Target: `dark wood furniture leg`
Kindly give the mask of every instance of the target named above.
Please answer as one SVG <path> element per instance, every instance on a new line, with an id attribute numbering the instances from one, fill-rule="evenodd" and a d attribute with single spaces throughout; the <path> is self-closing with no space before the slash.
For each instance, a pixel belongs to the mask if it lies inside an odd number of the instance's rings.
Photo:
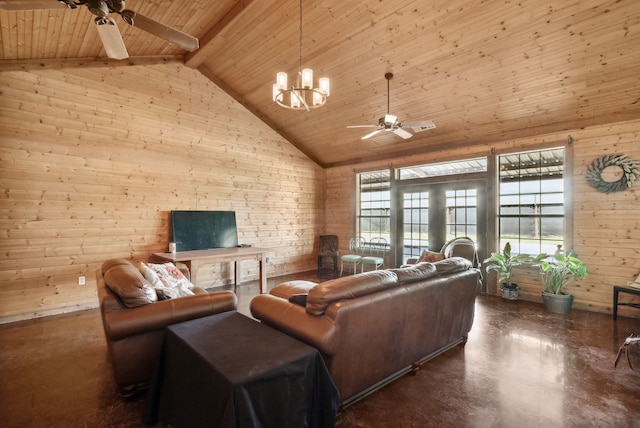
<path id="1" fill-rule="evenodd" d="M 614 286 L 613 293 L 613 319 L 616 320 L 617 318 L 617 314 L 618 306 L 629 306 L 637 308 L 640 308 L 640 303 L 619 303 L 619 293 L 621 292 L 630 294 L 640 296 L 640 289 L 632 288 L 630 287 Z"/>

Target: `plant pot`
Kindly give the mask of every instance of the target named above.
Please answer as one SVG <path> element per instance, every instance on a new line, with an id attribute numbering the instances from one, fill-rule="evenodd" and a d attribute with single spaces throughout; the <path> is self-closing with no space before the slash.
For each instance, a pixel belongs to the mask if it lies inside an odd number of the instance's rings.
<path id="1" fill-rule="evenodd" d="M 519 297 L 519 291 L 520 291 L 517 285 L 515 284 L 511 284 L 516 286 L 513 288 L 508 288 L 503 284 L 501 285 L 502 293 L 502 298 L 508 300 L 517 300 Z"/>
<path id="2" fill-rule="evenodd" d="M 554 294 L 542 291 L 543 304 L 548 311 L 556 313 L 564 314 L 569 313 L 572 307 L 573 301 L 573 295 L 563 293 L 559 294 Z"/>

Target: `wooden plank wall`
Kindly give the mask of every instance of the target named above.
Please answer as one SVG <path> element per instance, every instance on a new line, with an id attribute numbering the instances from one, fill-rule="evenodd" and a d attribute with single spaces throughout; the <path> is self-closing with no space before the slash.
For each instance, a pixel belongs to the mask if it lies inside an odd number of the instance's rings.
<path id="1" fill-rule="evenodd" d="M 396 167 L 488 155 L 493 147 L 498 152 L 528 150 L 555 142 L 564 143 L 569 135 L 574 139 L 573 189 L 568 189 L 568 194 L 572 195 L 574 208 L 573 216 L 574 226 L 573 238 L 575 251 L 587 264 L 590 274 L 586 279 L 568 286 L 566 290 L 575 296 L 574 308 L 608 313 L 612 308 L 612 286 L 625 285 L 640 273 L 640 222 L 638 214 L 640 210 L 640 181 L 627 191 L 608 194 L 598 192 L 586 183 L 584 175 L 588 165 L 595 159 L 605 154 L 620 153 L 640 161 L 640 120 L 582 129 L 573 129 L 561 134 L 553 134 L 518 140 L 511 140 L 473 146 L 453 151 L 440 151 L 422 155 L 358 165 L 358 171 L 386 168 L 391 162 Z M 355 171 L 353 167 L 335 167 L 326 170 L 326 233 L 336 233 L 340 238 L 341 253 L 347 250 L 347 239 L 355 232 Z M 537 269 L 519 269 L 514 272 L 514 281 L 520 284 L 522 299 L 541 303 L 540 292 L 542 288 Z M 628 307 L 620 307 L 620 315 L 640 317 L 640 310 Z M 489 284 L 489 294 L 498 294 L 497 282 Z"/>
<path id="2" fill-rule="evenodd" d="M 322 169 L 198 72 L 174 63 L 165 65 L 7 72 L 0 73 L 0 172 L 2 179 L 0 205 L 0 323 L 97 306 L 94 273 L 104 260 L 116 257 L 145 260 L 154 252 L 166 251 L 169 239 L 169 212 L 173 209 L 236 210 L 240 242 L 270 248 L 268 275 L 273 276 L 314 269 L 316 240 L 322 228 L 324 173 Z M 205 287 L 232 282 L 233 267 L 210 265 L 199 272 Z M 242 262 L 242 279 L 258 279 L 257 262 Z M 78 276 L 86 276 L 86 286 L 78 285 Z"/>
<path id="3" fill-rule="evenodd" d="M 150 66 L 4 72 L 0 74 L 0 167 L 2 194 L 0 201 L 1 258 L 0 263 L 0 323 L 96 306 L 95 271 L 107 258 L 118 257 L 144 260 L 152 253 L 167 249 L 170 209 L 232 209 L 237 212 L 241 242 L 273 248 L 268 267 L 269 277 L 314 269 L 318 234 L 337 233 L 343 250 L 354 229 L 355 187 L 354 166 L 321 169 L 199 73 L 176 64 Z M 576 307 L 601 312 L 611 311 L 611 289 L 614 284 L 625 284 L 640 273 L 640 232 L 637 218 L 639 184 L 628 191 L 607 195 L 588 187 L 583 179 L 587 164 L 606 153 L 622 153 L 639 160 L 640 121 L 630 121 L 519 140 L 510 140 L 358 165 L 358 170 L 434 162 L 485 155 L 493 148 L 499 151 L 532 149 L 551 142 L 574 138 L 574 248 L 587 262 L 591 276 L 567 289 L 576 296 Z M 210 266 L 199 272 L 207 287 L 231 282 L 232 266 Z M 523 299 L 539 301 L 540 285 L 535 271 L 519 271 Z M 243 277 L 257 279 L 257 265 L 243 261 Z M 622 315 L 639 316 L 637 309 L 621 308 Z M 77 285 L 79 275 L 87 278 L 86 286 Z"/>

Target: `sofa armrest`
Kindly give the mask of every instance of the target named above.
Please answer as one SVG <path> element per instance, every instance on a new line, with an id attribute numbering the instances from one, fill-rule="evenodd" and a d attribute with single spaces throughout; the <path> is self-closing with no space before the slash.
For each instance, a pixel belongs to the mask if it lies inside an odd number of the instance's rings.
<path id="1" fill-rule="evenodd" d="M 226 290 L 173 299 L 165 300 L 134 308 L 126 308 L 114 310 L 103 310 L 102 314 L 105 333 L 109 340 L 117 340 L 145 332 L 162 329 L 173 324 L 232 310 L 237 309 L 237 296 L 231 291 Z"/>
<path id="2" fill-rule="evenodd" d="M 252 316 L 266 324 L 275 328 L 316 348 L 326 355 L 333 355 L 336 351 L 336 331 L 334 323 L 327 316 L 315 316 L 306 312 L 305 308 L 281 298 L 268 294 L 261 294 L 251 299 L 250 308 Z"/>

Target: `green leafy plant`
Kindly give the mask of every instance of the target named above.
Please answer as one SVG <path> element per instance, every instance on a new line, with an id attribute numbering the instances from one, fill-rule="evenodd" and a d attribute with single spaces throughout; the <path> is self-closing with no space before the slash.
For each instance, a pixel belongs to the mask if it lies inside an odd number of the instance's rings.
<path id="1" fill-rule="evenodd" d="M 527 254 L 523 254 L 511 255 L 511 246 L 508 241 L 501 252 L 492 252 L 490 257 L 483 261 L 488 264 L 486 268 L 487 271 L 494 271 L 498 273 L 500 279 L 503 283 L 504 288 L 514 289 L 518 286 L 511 282 L 512 269 L 516 266 L 533 261 L 533 258 Z"/>
<path id="2" fill-rule="evenodd" d="M 586 277 L 588 273 L 586 266 L 575 254 L 572 250 L 565 252 L 560 245 L 553 256 L 546 254 L 541 254 L 535 258 L 536 263 L 539 267 L 545 292 L 553 294 L 563 294 L 562 289 L 568 284 L 576 280 Z"/>

